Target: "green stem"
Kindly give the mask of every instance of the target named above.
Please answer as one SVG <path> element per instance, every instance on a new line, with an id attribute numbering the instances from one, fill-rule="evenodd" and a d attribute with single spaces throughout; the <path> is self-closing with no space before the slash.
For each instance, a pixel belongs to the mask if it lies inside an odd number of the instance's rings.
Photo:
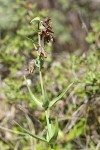
<path id="1" fill-rule="evenodd" d="M 49 107 L 45 112 L 46 120 L 47 124 L 47 128 L 49 137 L 50 140 L 51 131 L 51 128 L 49 118 L 50 118 Z M 41 87 L 43 98 L 44 101 L 45 95 L 43 83 L 42 75 L 41 71 L 39 71 L 40 75 L 40 79 Z M 52 148 L 52 150 L 53 150 L 53 149 Z"/>
<path id="2" fill-rule="evenodd" d="M 54 145 L 51 145 L 51 150 L 54 150 Z"/>
<path id="3" fill-rule="evenodd" d="M 41 71 L 39 71 L 40 75 L 40 80 L 41 88 L 43 97 L 43 101 L 45 97 L 44 95 L 44 91 L 43 80 Z"/>
<path id="4" fill-rule="evenodd" d="M 49 118 L 50 119 L 49 107 L 45 112 L 46 119 L 48 134 L 50 140 L 51 134 L 51 126 Z M 40 79 L 41 89 L 43 97 L 43 100 L 45 100 L 45 94 L 43 81 L 41 69 L 39 66 L 39 71 Z M 39 32 L 38 34 L 38 42 L 40 48 L 41 46 L 41 37 Z M 54 146 L 52 145 L 50 145 L 51 149 L 52 150 L 54 150 Z M 38 24 L 38 30 L 40 28 L 40 24 Z M 39 62 L 39 64 L 40 64 L 40 63 Z"/>
<path id="5" fill-rule="evenodd" d="M 39 32 L 38 34 L 38 42 L 40 48 L 41 46 L 41 37 Z"/>
<path id="6" fill-rule="evenodd" d="M 47 125 L 48 133 L 49 138 L 50 140 L 51 128 L 49 119 L 50 117 L 49 110 L 48 108 L 45 112 Z"/>
<path id="7" fill-rule="evenodd" d="M 39 67 L 39 74 L 40 74 L 40 84 L 41 84 L 41 90 L 42 90 L 43 99 L 44 99 L 44 86 L 43 86 L 43 78 L 42 78 L 41 68 Z M 40 39 L 41 37 L 40 37 L 40 33 L 38 33 L 38 43 L 40 48 L 41 47 L 41 42 L 40 42 Z M 39 62 L 39 65 L 40 65 L 40 62 Z M 40 61 L 40 60 L 39 61 Z"/>

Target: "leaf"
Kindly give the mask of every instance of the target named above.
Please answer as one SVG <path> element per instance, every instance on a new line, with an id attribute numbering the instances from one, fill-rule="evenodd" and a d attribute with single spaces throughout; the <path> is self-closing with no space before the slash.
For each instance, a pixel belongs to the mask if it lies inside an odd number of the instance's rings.
<path id="1" fill-rule="evenodd" d="M 36 18 L 32 19 L 30 23 L 34 23 L 32 22 L 36 21 L 40 22 L 40 17 L 34 17 Z"/>
<path id="2" fill-rule="evenodd" d="M 64 96 L 66 92 L 70 89 L 74 82 L 69 85 L 67 87 L 60 95 L 52 100 L 49 105 L 49 109 L 51 107 Z"/>
<path id="3" fill-rule="evenodd" d="M 33 101 L 40 107 L 42 107 L 42 102 L 41 102 L 35 97 L 30 88 L 28 85 L 25 75 L 24 78 L 26 82 L 29 93 Z"/>
<path id="4" fill-rule="evenodd" d="M 0 129 L 3 130 L 4 130 L 11 133 L 16 134 L 22 135 L 25 136 L 26 134 L 22 132 L 20 132 L 16 130 L 14 130 L 14 131 L 8 128 L 6 128 L 2 126 L 0 126 Z"/>
<path id="5" fill-rule="evenodd" d="M 31 137 L 35 138 L 44 142 L 46 142 L 48 141 L 44 138 L 37 135 L 33 134 L 32 133 L 21 126 L 15 121 L 14 121 L 20 128 L 24 130 L 24 132 L 31 136 Z"/>
<path id="6" fill-rule="evenodd" d="M 55 143 L 56 139 L 57 141 L 58 131 L 58 121 L 56 117 L 56 125 L 51 124 L 51 129 L 52 135 L 49 141 L 49 144 L 51 144 Z"/>

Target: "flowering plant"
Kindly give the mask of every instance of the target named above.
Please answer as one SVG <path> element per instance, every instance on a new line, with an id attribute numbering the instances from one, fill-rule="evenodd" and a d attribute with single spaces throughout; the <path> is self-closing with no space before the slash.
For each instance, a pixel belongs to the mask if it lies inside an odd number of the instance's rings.
<path id="1" fill-rule="evenodd" d="M 38 27 L 37 28 L 38 39 L 37 46 L 34 43 L 34 46 L 37 52 L 37 57 L 35 63 L 34 60 L 31 62 L 31 68 L 29 70 L 30 73 L 34 73 L 33 72 L 36 67 L 39 69 L 40 80 L 42 95 L 42 100 L 38 100 L 34 94 L 32 92 L 29 86 L 28 85 L 26 77 L 24 75 L 25 82 L 26 80 L 27 87 L 29 91 L 31 98 L 37 106 L 42 108 L 45 112 L 46 119 L 47 125 L 46 135 L 45 137 L 41 137 L 37 135 L 32 134 L 31 132 L 25 129 L 19 125 L 24 131 L 26 133 L 34 138 L 35 138 L 41 141 L 48 143 L 48 144 L 51 148 L 53 150 L 55 146 L 55 143 L 57 139 L 59 129 L 58 126 L 58 120 L 56 116 L 54 122 L 51 121 L 50 113 L 51 107 L 55 104 L 62 98 L 72 85 L 74 83 L 72 83 L 68 86 L 66 88 L 60 95 L 52 100 L 49 100 L 48 95 L 45 88 L 42 76 L 42 72 L 43 66 L 44 61 L 47 56 L 45 48 L 45 45 L 49 42 L 55 41 L 53 36 L 54 32 L 52 31 L 51 20 L 49 17 L 47 17 L 42 20 L 41 21 L 39 17 L 35 17 L 31 22 L 32 23 L 37 22 Z"/>

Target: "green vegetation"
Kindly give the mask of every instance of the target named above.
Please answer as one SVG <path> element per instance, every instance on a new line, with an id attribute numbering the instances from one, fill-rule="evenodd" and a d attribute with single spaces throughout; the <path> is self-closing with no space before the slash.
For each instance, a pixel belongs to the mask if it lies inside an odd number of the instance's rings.
<path id="1" fill-rule="evenodd" d="M 55 144 L 55 150 L 80 150 L 78 149 L 96 150 L 100 150 L 99 140 L 100 142 L 100 109 L 99 111 L 100 103 L 100 30 L 99 9 L 96 4 L 85 1 L 72 2 L 63 0 L 59 0 L 47 9 L 40 8 L 40 5 L 27 1 L 11 1 L 1 0 L 0 3 L 0 97 L 1 101 L 0 112 L 0 149 L 3 150 L 41 150 L 50 149 L 49 145 Z M 38 42 L 37 31 L 37 21 L 40 17 L 42 19 L 50 15 L 54 33 L 54 41 L 52 45 L 47 44 L 45 48 L 47 58 L 41 60 L 37 59 L 36 64 L 39 68 L 39 61 L 43 65 L 42 74 L 42 81 L 46 84 L 43 92 L 47 101 L 43 101 L 43 95 L 41 95 L 41 89 L 38 68 L 34 68 L 33 60 L 36 60 L 37 56 L 37 52 L 36 47 L 38 47 L 37 40 Z M 45 110 L 49 108 L 50 110 L 49 119 L 52 123 L 52 132 L 48 129 L 45 115 L 47 115 Z M 47 138 L 47 132 L 50 132 L 51 138 Z M 34 22 L 30 23 L 33 18 L 38 17 Z M 66 91 L 71 82 L 73 85 Z M 58 125 L 59 123 L 59 130 L 56 130 Z M 45 52 L 41 55 L 45 57 Z M 56 116 L 58 119 L 55 121 Z M 48 94 L 48 100 L 46 94 Z M 50 127 L 50 121 L 48 126 Z M 82 22 L 84 26 L 82 27 Z M 54 130 L 55 134 L 53 135 Z"/>

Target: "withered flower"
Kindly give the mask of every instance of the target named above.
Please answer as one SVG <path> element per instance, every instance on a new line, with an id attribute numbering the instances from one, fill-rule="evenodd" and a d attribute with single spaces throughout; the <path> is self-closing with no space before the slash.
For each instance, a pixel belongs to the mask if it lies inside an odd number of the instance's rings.
<path id="1" fill-rule="evenodd" d="M 36 64 L 35 60 L 31 60 L 28 65 L 28 69 L 27 69 L 29 73 L 30 74 L 34 73 L 35 67 L 36 69 Z"/>
<path id="2" fill-rule="evenodd" d="M 48 17 L 47 17 L 42 20 L 44 21 L 41 21 L 42 25 L 41 30 L 41 38 L 44 38 L 44 42 L 48 42 L 47 43 L 51 41 L 53 41 L 54 38 L 53 37 L 54 32 L 52 30 L 51 21 L 50 23 L 51 19 Z"/>
<path id="3" fill-rule="evenodd" d="M 40 57 L 43 58 L 43 57 L 46 58 L 47 57 L 46 50 L 45 52 L 44 47 L 40 47 L 39 50 Z"/>
<path id="4" fill-rule="evenodd" d="M 41 21 L 40 31 L 39 35 L 40 33 L 40 44 L 39 53 L 42 58 L 46 58 L 47 57 L 45 49 L 45 44 L 51 41 L 51 43 L 54 39 L 53 36 L 54 32 L 52 30 L 51 21 L 50 23 L 51 19 L 48 17 L 47 17 L 42 20 L 44 21 Z"/>

